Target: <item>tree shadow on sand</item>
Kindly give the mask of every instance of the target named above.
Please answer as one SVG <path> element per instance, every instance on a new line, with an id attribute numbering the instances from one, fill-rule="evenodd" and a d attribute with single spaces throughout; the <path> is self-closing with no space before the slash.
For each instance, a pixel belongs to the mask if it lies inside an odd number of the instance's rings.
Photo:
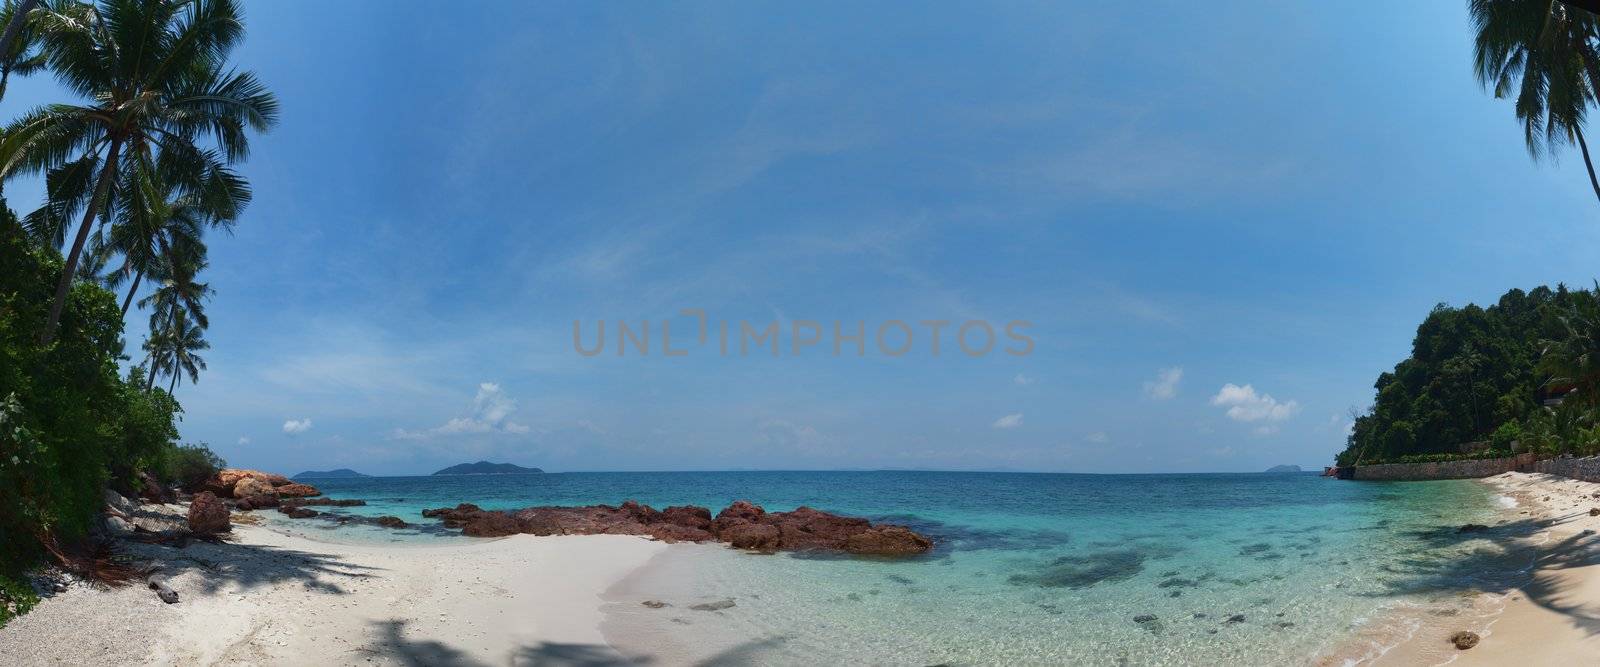
<path id="1" fill-rule="evenodd" d="M 1468 590 L 1500 594 L 1521 592 L 1531 603 L 1560 614 L 1590 635 L 1600 635 L 1600 604 L 1585 601 L 1563 581 L 1562 570 L 1600 564 L 1600 534 L 1590 530 L 1571 532 L 1560 528 L 1583 514 L 1575 512 L 1548 519 L 1524 519 L 1475 530 L 1464 530 L 1454 526 L 1409 533 L 1421 547 L 1391 570 L 1395 575 L 1374 595 L 1385 596 L 1426 592 Z"/>
<path id="2" fill-rule="evenodd" d="M 490 667 L 490 663 L 475 659 L 462 650 L 433 639 L 410 639 L 405 636 L 406 620 L 391 619 L 373 624 L 374 639 L 360 650 L 368 655 L 385 657 L 413 667 Z M 607 645 L 541 642 L 535 645 L 524 646 L 513 650 L 507 662 L 515 667 L 641 667 L 655 664 L 656 660 L 649 656 L 626 656 Z M 696 663 L 699 667 L 729 667 L 756 663 L 785 642 L 783 636 L 746 642 Z"/>
<path id="3" fill-rule="evenodd" d="M 336 594 L 348 593 L 339 581 L 373 578 L 380 569 L 350 563 L 335 555 L 269 546 L 223 541 L 219 542 L 190 542 L 182 546 L 168 546 L 157 544 L 128 544 L 127 551 L 138 558 L 151 560 L 163 574 L 170 576 L 191 570 L 199 575 L 198 581 L 187 585 L 208 594 L 226 590 L 249 589 L 298 580 L 308 590 Z"/>

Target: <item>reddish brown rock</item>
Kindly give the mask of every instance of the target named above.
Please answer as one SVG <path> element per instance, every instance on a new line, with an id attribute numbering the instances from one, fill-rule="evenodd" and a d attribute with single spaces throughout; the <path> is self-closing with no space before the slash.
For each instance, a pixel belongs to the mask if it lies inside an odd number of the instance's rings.
<path id="1" fill-rule="evenodd" d="M 237 480 L 232 489 L 232 497 L 241 499 L 253 496 L 269 495 L 274 494 L 274 487 L 266 481 L 253 477 L 245 477 Z"/>
<path id="2" fill-rule="evenodd" d="M 378 525 L 390 528 L 405 528 L 409 525 L 404 521 L 396 516 L 379 516 L 375 521 Z"/>
<path id="3" fill-rule="evenodd" d="M 139 472 L 137 482 L 139 498 L 154 503 L 162 503 L 174 501 L 173 494 L 156 480 L 149 472 Z"/>
<path id="4" fill-rule="evenodd" d="M 296 498 L 316 496 L 321 495 L 321 491 L 309 485 L 298 483 L 289 483 L 287 484 L 274 486 L 272 490 L 281 498 Z"/>
<path id="5" fill-rule="evenodd" d="M 704 530 L 709 530 L 712 523 L 712 517 L 710 512 L 707 508 L 695 506 L 671 506 L 661 511 L 660 520 L 665 523 Z"/>
<path id="6" fill-rule="evenodd" d="M 613 534 L 646 535 L 668 542 L 718 540 L 737 548 L 763 551 L 792 550 L 820 550 L 866 555 L 901 556 L 923 553 L 932 548 L 932 541 L 902 526 L 874 526 L 866 519 L 841 516 L 803 506 L 791 512 L 769 512 L 747 501 L 737 501 L 713 517 L 709 509 L 692 506 L 676 506 L 660 511 L 630 500 L 619 506 L 598 505 L 577 507 L 532 507 L 510 512 L 484 510 L 475 505 L 461 504 L 456 507 L 424 510 L 422 516 L 440 519 L 446 527 L 461 528 L 466 535 L 491 537 L 520 533 L 539 535 L 580 534 Z"/>
<path id="7" fill-rule="evenodd" d="M 779 528 L 772 525 L 746 522 L 729 526 L 718 532 L 718 538 L 736 548 L 753 550 L 774 551 L 781 547 L 781 532 Z"/>
<path id="8" fill-rule="evenodd" d="M 463 535 L 478 537 L 497 537 L 517 534 L 521 532 L 520 526 L 516 520 L 504 512 L 493 511 L 491 512 L 483 512 L 477 517 L 463 526 Z"/>
<path id="9" fill-rule="evenodd" d="M 268 493 L 263 494 L 248 496 L 237 501 L 236 508 L 245 511 L 278 507 L 280 504 L 279 498 L 274 494 Z"/>
<path id="10" fill-rule="evenodd" d="M 845 552 L 860 555 L 891 556 L 908 556 L 927 552 L 933 546 L 931 540 L 906 528 L 899 526 L 877 526 L 846 538 L 842 547 Z"/>
<path id="11" fill-rule="evenodd" d="M 278 511 L 292 518 L 298 519 L 315 517 L 320 514 L 318 511 L 292 505 L 280 505 Z"/>
<path id="12" fill-rule="evenodd" d="M 227 505 L 213 494 L 207 492 L 203 492 L 194 496 L 190 504 L 187 517 L 189 528 L 192 532 L 202 534 L 214 534 L 228 532 L 232 529 L 229 519 L 230 513 Z"/>
<path id="13" fill-rule="evenodd" d="M 702 542 L 712 540 L 716 537 L 706 530 L 670 523 L 660 523 L 652 526 L 650 534 L 654 538 L 668 543 L 683 542 Z"/>

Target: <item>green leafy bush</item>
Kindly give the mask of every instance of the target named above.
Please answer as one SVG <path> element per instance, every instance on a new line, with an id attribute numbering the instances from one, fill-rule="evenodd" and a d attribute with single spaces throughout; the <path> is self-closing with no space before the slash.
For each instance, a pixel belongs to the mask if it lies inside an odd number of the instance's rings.
<path id="1" fill-rule="evenodd" d="M 25 613 L 38 603 L 39 599 L 33 588 L 21 579 L 0 574 L 0 627 L 4 626 L 12 619 Z"/>
<path id="2" fill-rule="evenodd" d="M 164 482 L 178 485 L 187 490 L 192 491 L 214 475 L 226 465 L 224 460 L 210 450 L 206 444 L 202 443 L 197 445 L 181 445 L 168 449 L 162 463 L 156 469 L 160 471 L 158 475 Z"/>
<path id="3" fill-rule="evenodd" d="M 162 460 L 175 445 L 177 404 L 164 390 L 144 391 L 138 372 L 125 381 L 118 375 L 118 361 L 123 353 L 122 314 L 114 295 L 93 284 L 80 282 L 71 288 L 55 341 L 43 345 L 39 339 L 62 265 L 58 251 L 36 246 L 17 223 L 14 215 L 0 201 L 0 576 L 16 574 L 40 557 L 39 538 L 49 535 L 67 544 L 84 536 L 93 524 L 103 501 L 102 490 L 113 480 L 128 480 L 139 466 Z"/>

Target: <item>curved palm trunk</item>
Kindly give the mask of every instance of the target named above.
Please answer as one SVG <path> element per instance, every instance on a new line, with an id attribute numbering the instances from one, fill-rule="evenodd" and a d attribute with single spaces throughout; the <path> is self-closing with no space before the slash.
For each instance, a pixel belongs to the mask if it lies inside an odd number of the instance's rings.
<path id="1" fill-rule="evenodd" d="M 11 48 L 26 21 L 26 17 L 37 6 L 38 0 L 22 0 L 16 9 L 2 36 L 0 36 L 0 54 L 9 54 Z M 6 63 L 8 70 L 10 62 Z M 8 62 L 9 57 L 5 57 Z"/>
<path id="2" fill-rule="evenodd" d="M 139 287 L 142 279 L 142 271 L 136 271 L 134 280 L 121 308 L 122 314 L 125 317 L 131 305 Z"/>
<path id="3" fill-rule="evenodd" d="M 1574 127 L 1574 133 L 1579 144 L 1580 148 L 1588 173 L 1590 181 L 1598 199 L 1600 199 L 1600 179 L 1597 179 L 1595 170 L 1591 160 L 1588 148 L 1580 128 Z"/>
<path id="4" fill-rule="evenodd" d="M 175 361 L 172 371 L 172 380 L 169 385 L 169 395 L 173 393 L 177 385 L 181 369 L 177 367 L 178 365 Z"/>
<path id="5" fill-rule="evenodd" d="M 107 161 L 98 180 L 94 193 L 86 206 L 83 218 L 59 280 L 44 331 L 41 333 L 40 344 L 48 344 L 53 340 L 70 286 L 74 278 L 81 255 L 99 205 L 103 200 L 115 175 L 117 161 L 120 155 L 121 139 L 112 139 L 107 156 Z"/>

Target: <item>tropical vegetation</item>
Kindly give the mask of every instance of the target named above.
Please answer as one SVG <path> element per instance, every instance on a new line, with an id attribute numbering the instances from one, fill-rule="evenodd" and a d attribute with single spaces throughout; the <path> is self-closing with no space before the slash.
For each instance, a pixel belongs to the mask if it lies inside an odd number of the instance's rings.
<path id="1" fill-rule="evenodd" d="M 1339 464 L 1438 460 L 1530 451 L 1546 455 L 1600 453 L 1600 306 L 1600 296 L 1592 290 L 1571 290 L 1559 285 L 1555 288 L 1512 289 L 1491 306 L 1435 307 L 1418 328 L 1410 356 L 1377 378 L 1375 403 L 1355 419 L 1345 449 L 1338 457 Z"/>
<path id="2" fill-rule="evenodd" d="M 234 226 L 252 198 L 249 185 L 234 168 L 248 157 L 250 134 L 267 130 L 277 121 L 278 101 L 252 72 L 235 68 L 227 58 L 245 32 L 236 0 L 8 0 L 0 8 L 0 103 L 11 78 L 49 72 L 72 99 L 19 111 L 0 130 L 0 187 L 16 178 L 42 178 L 45 198 L 20 217 L 0 199 L 0 624 L 33 600 L 15 577 L 26 566 L 91 539 L 107 486 L 131 492 L 144 477 L 193 488 L 223 464 L 205 445 L 180 445 L 177 423 L 182 411 L 173 394 L 185 379 L 194 384 L 205 367 L 206 304 L 215 292 L 200 276 L 207 266 L 207 234 Z M 123 324 L 134 307 L 149 310 L 149 325 L 137 359 L 128 354 Z"/>

